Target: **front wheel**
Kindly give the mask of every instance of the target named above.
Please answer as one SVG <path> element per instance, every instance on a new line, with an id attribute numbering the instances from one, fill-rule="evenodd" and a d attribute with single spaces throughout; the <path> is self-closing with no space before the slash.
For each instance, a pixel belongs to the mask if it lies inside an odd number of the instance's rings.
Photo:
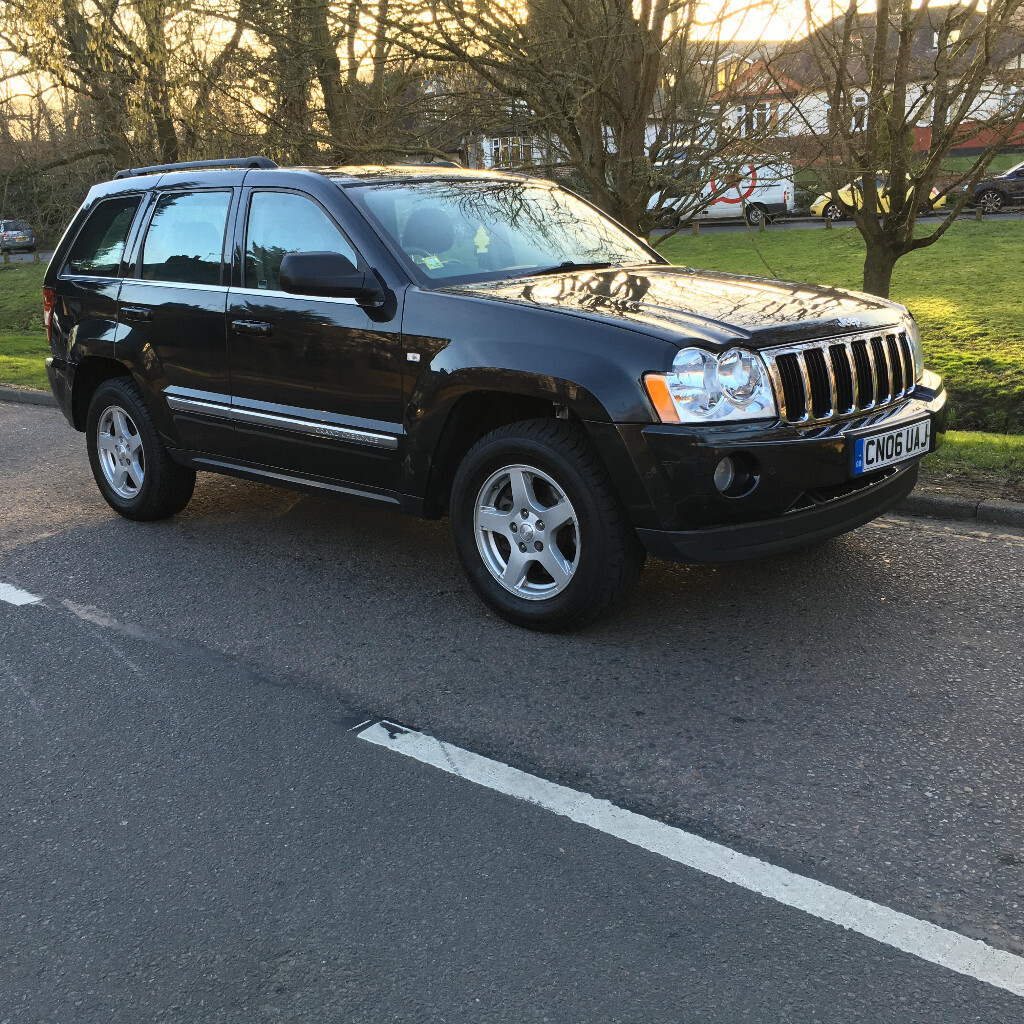
<path id="1" fill-rule="evenodd" d="M 763 219 L 767 219 L 767 212 L 765 208 L 757 204 L 745 208 L 744 212 L 747 222 L 752 226 L 758 226 Z"/>
<path id="2" fill-rule="evenodd" d="M 825 207 L 822 212 L 822 218 L 835 222 L 842 221 L 845 217 L 845 213 L 841 207 L 836 203 L 830 202 Z"/>
<path id="3" fill-rule="evenodd" d="M 90 461 L 94 477 L 103 497 L 116 512 L 128 519 L 147 521 L 170 517 L 181 511 L 191 499 L 196 479 L 195 470 L 174 463 L 161 439 L 137 384 L 129 378 L 117 377 L 100 384 L 91 400 L 87 417 L 86 432 Z"/>
<path id="4" fill-rule="evenodd" d="M 553 631 L 579 627 L 599 617 L 627 595 L 639 578 L 646 556 L 606 472 L 583 429 L 560 420 L 533 420 L 502 427 L 485 436 L 468 452 L 456 475 L 451 498 L 451 527 L 458 557 L 477 595 L 504 619 L 528 628 Z"/>

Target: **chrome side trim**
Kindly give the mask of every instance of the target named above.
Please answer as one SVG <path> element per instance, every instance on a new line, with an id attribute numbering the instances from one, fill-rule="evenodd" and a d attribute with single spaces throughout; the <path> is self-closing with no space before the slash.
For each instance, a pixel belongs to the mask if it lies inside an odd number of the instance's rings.
<path id="1" fill-rule="evenodd" d="M 398 449 L 397 437 L 348 427 L 332 425 L 317 421 L 270 414 L 232 405 L 232 419 L 238 422 L 267 426 L 293 432 L 309 434 L 319 437 L 389 449 Z"/>
<path id="2" fill-rule="evenodd" d="M 186 398 L 165 392 L 165 397 L 169 406 L 173 411 L 182 412 L 191 412 L 219 419 L 233 419 L 231 406 L 208 401 Z"/>
<path id="3" fill-rule="evenodd" d="M 345 442 L 392 450 L 398 448 L 398 438 L 391 435 L 308 419 L 271 414 L 237 406 L 174 394 L 170 388 L 163 394 L 172 411 L 190 413 L 208 417 L 264 426 Z"/>

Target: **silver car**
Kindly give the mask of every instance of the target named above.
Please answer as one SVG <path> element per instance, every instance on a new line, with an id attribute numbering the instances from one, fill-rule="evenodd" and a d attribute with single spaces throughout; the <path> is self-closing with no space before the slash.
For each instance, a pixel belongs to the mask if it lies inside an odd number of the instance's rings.
<path id="1" fill-rule="evenodd" d="M 20 251 L 34 252 L 36 248 L 36 238 L 34 230 L 26 220 L 0 220 L 0 252 L 9 252 Z"/>

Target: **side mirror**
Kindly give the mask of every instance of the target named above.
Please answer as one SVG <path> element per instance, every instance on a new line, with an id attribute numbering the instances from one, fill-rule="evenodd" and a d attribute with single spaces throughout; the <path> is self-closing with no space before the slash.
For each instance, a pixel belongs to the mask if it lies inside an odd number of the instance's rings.
<path id="1" fill-rule="evenodd" d="M 358 270 L 346 256 L 333 252 L 296 252 L 285 255 L 281 263 L 280 278 L 282 289 L 287 292 L 300 295 L 352 298 L 364 302 L 383 301 L 384 293 L 380 283 L 372 273 Z"/>

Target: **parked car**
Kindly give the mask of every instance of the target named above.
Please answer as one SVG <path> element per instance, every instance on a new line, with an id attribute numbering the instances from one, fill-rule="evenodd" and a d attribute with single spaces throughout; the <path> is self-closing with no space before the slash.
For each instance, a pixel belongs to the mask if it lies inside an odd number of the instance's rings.
<path id="1" fill-rule="evenodd" d="M 863 179 L 858 177 L 852 187 L 850 183 L 838 190 L 837 197 L 831 193 L 821 194 L 810 206 L 810 215 L 834 221 L 841 221 L 847 217 L 849 208 L 860 209 L 863 205 Z M 875 183 L 878 195 L 878 210 L 886 214 L 890 208 L 891 183 L 889 172 L 879 171 L 876 175 Z M 933 187 L 930 191 L 929 201 L 921 206 L 920 213 L 929 212 L 945 207 L 947 199 L 945 195 L 941 195 L 938 189 Z M 906 195 L 910 197 L 911 191 L 908 187 Z"/>
<path id="2" fill-rule="evenodd" d="M 27 221 L 18 219 L 0 220 L 0 252 L 12 252 L 19 251 L 34 252 L 36 248 L 36 238 L 34 230 Z"/>
<path id="3" fill-rule="evenodd" d="M 693 562 L 718 562 L 788 551 L 851 530 L 889 509 L 913 489 L 921 457 L 936 446 L 946 429 L 946 396 L 940 378 L 924 368 L 917 326 L 903 306 L 866 295 L 676 267 L 582 199 L 546 181 L 508 174 L 427 167 L 284 169 L 263 158 L 135 169 L 93 188 L 56 249 L 43 283 L 50 386 L 70 424 L 85 434 L 94 478 L 108 505 L 128 519 L 153 520 L 177 514 L 189 503 L 199 469 L 319 494 L 346 497 L 423 517 L 449 516 L 455 549 L 472 587 L 497 614 L 525 626 L 554 631 L 590 621 L 621 599 L 637 580 L 647 555 Z"/>
<path id="4" fill-rule="evenodd" d="M 967 206 L 976 207 L 980 206 L 986 213 L 995 213 L 1006 207 L 1017 205 L 1024 203 L 1024 161 L 999 174 L 986 178 L 973 188 L 966 202 Z"/>
<path id="5" fill-rule="evenodd" d="M 723 171 L 719 175 L 709 171 L 698 195 L 672 195 L 663 202 L 659 216 L 660 222 L 676 224 L 681 219 L 702 221 L 745 217 L 749 223 L 756 225 L 763 219 L 773 220 L 792 212 L 794 207 L 794 192 L 793 167 L 787 164 L 751 163 L 743 167 L 740 174 Z M 653 209 L 661 204 L 663 193 L 658 193 L 650 200 L 649 209 Z M 697 192 L 698 181 L 692 191 Z"/>

